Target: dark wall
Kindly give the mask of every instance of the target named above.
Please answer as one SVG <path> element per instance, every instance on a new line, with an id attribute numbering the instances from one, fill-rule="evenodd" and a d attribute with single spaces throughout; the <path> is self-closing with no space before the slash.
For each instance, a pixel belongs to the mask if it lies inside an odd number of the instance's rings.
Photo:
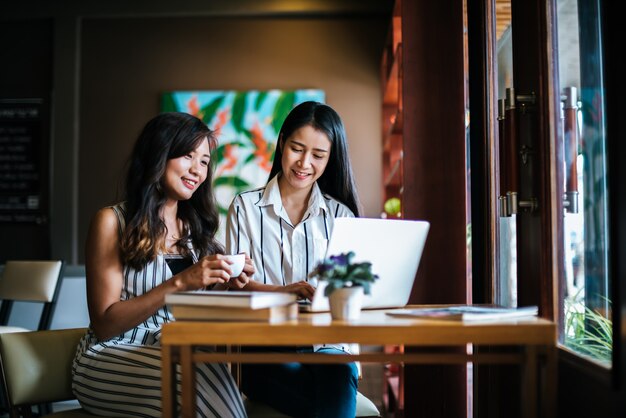
<path id="1" fill-rule="evenodd" d="M 346 126 L 357 184 L 365 216 L 379 216 L 381 208 L 381 126 L 380 59 L 389 24 L 388 3 L 343 1 L 307 5 L 294 12 L 290 5 L 275 6 L 272 2 L 210 3 L 191 1 L 176 7 L 162 0 L 147 6 L 137 3 L 85 4 L 79 1 L 68 1 L 60 8 L 35 0 L 22 3 L 2 3 L 0 24 L 0 97 L 43 97 L 47 117 L 44 136 L 47 223 L 42 225 L 0 223 L 0 235 L 15 237 L 14 242 L 3 241 L 0 248 L 0 263 L 8 258 L 63 258 L 70 264 L 82 264 L 84 242 L 90 218 L 96 210 L 117 200 L 124 165 L 131 146 L 144 123 L 159 111 L 159 100 L 162 92 L 173 90 L 229 90 L 313 88 L 325 90 L 327 102 L 339 112 Z"/>
<path id="2" fill-rule="evenodd" d="M 313 88 L 325 90 L 327 102 L 337 110 L 345 122 L 358 187 L 367 215 L 376 217 L 380 212 L 380 169 L 381 161 L 379 64 L 388 24 L 388 19 L 343 17 L 331 18 L 226 18 L 204 17 L 168 19 L 155 18 L 83 19 L 81 43 L 79 191 L 79 243 L 84 242 L 90 218 L 96 210 L 117 200 L 126 160 L 136 136 L 147 120 L 158 112 L 161 92 L 173 90 L 228 90 Z"/>
<path id="3" fill-rule="evenodd" d="M 53 23 L 50 18 L 24 21 L 0 22 L 0 39 L 2 43 L 0 50 L 0 101 L 20 99 L 41 99 L 41 104 L 36 106 L 41 110 L 39 117 L 40 129 L 32 135 L 33 145 L 38 146 L 36 160 L 39 176 L 39 185 L 40 211 L 38 211 L 37 222 L 0 222 L 0 263 L 12 258 L 26 258 L 33 259 L 50 257 L 49 210 L 49 188 L 50 143 L 49 126 L 52 83 L 51 79 L 52 69 L 52 39 Z M 15 211 L 0 210 L 1 214 L 11 218 Z M 8 161 L 3 160 L 3 164 L 8 164 Z M 7 152 L 3 151 L 4 155 L 8 157 Z M 8 191 L 9 196 L 15 194 Z"/>
<path id="4" fill-rule="evenodd" d="M 0 48 L 0 93 L 3 98 L 26 97 L 38 97 L 42 95 L 49 95 L 51 87 L 52 52 L 52 19 L 38 19 L 37 20 L 0 22 L 0 39 L 2 39 L 2 48 Z"/>

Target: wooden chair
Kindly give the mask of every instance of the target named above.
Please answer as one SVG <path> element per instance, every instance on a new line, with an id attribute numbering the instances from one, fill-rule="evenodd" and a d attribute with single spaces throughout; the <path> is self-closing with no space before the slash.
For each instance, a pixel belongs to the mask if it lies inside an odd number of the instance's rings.
<path id="1" fill-rule="evenodd" d="M 31 331 L 27 328 L 8 326 L 13 305 L 15 301 L 44 303 L 37 330 L 49 329 L 54 311 L 62 280 L 63 268 L 63 262 L 58 260 L 34 261 L 23 261 L 11 260 L 6 262 L 0 282 L 0 299 L 2 303 L 0 310 L 0 333 L 24 331 Z"/>
<path id="2" fill-rule="evenodd" d="M 43 305 L 37 329 L 42 330 L 49 329 L 54 311 L 62 280 L 63 268 L 63 262 L 58 260 L 32 261 L 8 260 L 5 265 L 0 282 L 0 298 L 1 302 L 0 313 L 0 333 L 25 332 L 31 329 L 9 325 L 10 317 L 14 302 L 35 302 Z M 4 392 L 0 384 L 0 407 L 3 411 L 7 409 L 7 402 L 4 396 Z M 49 412 L 50 405 L 40 405 L 41 410 Z"/>
<path id="3" fill-rule="evenodd" d="M 85 327 L 72 329 L 6 333 L 0 335 L 0 368 L 2 375 L 11 418 L 32 417 L 31 407 L 57 402 L 75 399 L 71 387 L 71 373 L 72 363 L 78 343 L 86 331 Z M 76 408 L 49 414 L 42 413 L 39 417 L 62 418 L 91 418 L 95 417 L 81 408 Z"/>
<path id="4" fill-rule="evenodd" d="M 4 383 L 5 395 L 8 401 L 10 418 L 32 417 L 31 407 L 57 402 L 75 399 L 71 387 L 71 367 L 77 345 L 86 331 L 85 327 L 72 329 L 6 333 L 0 335 L 0 369 Z M 265 405 L 245 399 L 245 404 L 249 418 L 286 418 L 286 416 Z M 380 413 L 372 401 L 359 393 L 357 397 L 357 417 L 380 417 Z M 91 418 L 95 416 L 80 408 L 39 415 L 42 418 Z"/>
<path id="5" fill-rule="evenodd" d="M 10 418 L 31 417 L 33 406 L 75 399 L 71 387 L 71 367 L 77 345 L 87 328 L 70 329 L 7 333 L 0 335 L 0 369 L 4 383 L 5 393 L 9 406 Z M 249 418 L 287 418 L 286 416 L 265 405 L 245 399 L 245 404 Z M 378 410 L 371 401 L 359 393 L 357 397 L 357 417 L 380 417 Z M 39 415 L 42 418 L 91 418 L 95 416 L 80 408 L 76 408 L 57 412 Z"/>

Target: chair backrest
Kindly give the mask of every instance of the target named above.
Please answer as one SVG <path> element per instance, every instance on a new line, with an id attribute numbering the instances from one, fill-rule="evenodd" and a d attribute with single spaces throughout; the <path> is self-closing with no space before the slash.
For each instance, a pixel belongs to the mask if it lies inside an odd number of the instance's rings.
<path id="1" fill-rule="evenodd" d="M 71 373 L 73 360 L 80 339 L 86 333 L 86 328 L 72 328 L 74 329 L 51 330 L 0 334 L 0 366 L 5 384 L 6 394 L 10 407 L 30 405 L 74 399 L 71 387 L 72 378 Z"/>
<path id="2" fill-rule="evenodd" d="M 38 330 L 49 329 L 53 313 L 60 288 L 63 271 L 63 261 L 57 260 L 32 260 L 26 261 L 10 260 L 6 262 L 0 282 L 0 299 L 2 303 L 0 310 L 0 325 L 4 326 L 8 324 L 11 309 L 14 301 L 40 302 L 44 304 L 39 324 Z"/>

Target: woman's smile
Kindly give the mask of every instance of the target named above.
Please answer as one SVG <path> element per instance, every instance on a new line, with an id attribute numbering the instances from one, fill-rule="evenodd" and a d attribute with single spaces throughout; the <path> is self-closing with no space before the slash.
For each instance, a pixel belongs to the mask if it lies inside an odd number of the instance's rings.
<path id="1" fill-rule="evenodd" d="M 284 175 L 279 181 L 282 183 L 282 187 L 286 186 L 296 189 L 310 189 L 317 180 L 323 173 L 329 160 L 330 155 L 331 143 L 327 135 L 322 131 L 316 129 L 309 125 L 306 125 L 296 131 L 282 143 L 282 171 Z"/>

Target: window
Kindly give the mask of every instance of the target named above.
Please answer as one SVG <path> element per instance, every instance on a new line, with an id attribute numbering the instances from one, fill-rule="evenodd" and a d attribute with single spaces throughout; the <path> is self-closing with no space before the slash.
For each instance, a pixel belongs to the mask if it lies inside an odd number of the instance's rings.
<path id="1" fill-rule="evenodd" d="M 606 151 L 604 89 L 602 75 L 600 24 L 597 2 L 586 0 L 558 0 L 557 5 L 559 75 L 562 107 L 565 183 L 564 252 L 565 273 L 559 297 L 563 318 L 561 335 L 564 346 L 609 366 L 611 365 L 612 344 L 611 301 L 608 265 L 608 218 L 607 159 Z"/>
<path id="2" fill-rule="evenodd" d="M 498 77 L 500 169 L 499 265 L 495 294 L 496 303 L 508 306 L 541 305 L 544 316 L 556 318 L 560 326 L 560 343 L 567 349 L 610 367 L 612 351 L 612 317 L 610 288 L 607 165 L 601 28 L 598 0 L 555 0 L 555 15 L 543 21 L 523 2 L 512 9 L 509 1 L 496 1 L 496 50 Z M 533 45 L 534 36 L 528 28 L 540 28 L 543 23 L 548 31 L 556 27 L 553 43 L 556 66 L 534 58 L 541 55 L 541 41 Z M 558 277 L 558 291 L 553 295 L 551 279 Z M 556 312 L 551 312 L 553 299 L 557 301 Z M 556 97 L 553 110 L 549 91 Z M 544 56 L 552 56 L 549 46 Z"/>

